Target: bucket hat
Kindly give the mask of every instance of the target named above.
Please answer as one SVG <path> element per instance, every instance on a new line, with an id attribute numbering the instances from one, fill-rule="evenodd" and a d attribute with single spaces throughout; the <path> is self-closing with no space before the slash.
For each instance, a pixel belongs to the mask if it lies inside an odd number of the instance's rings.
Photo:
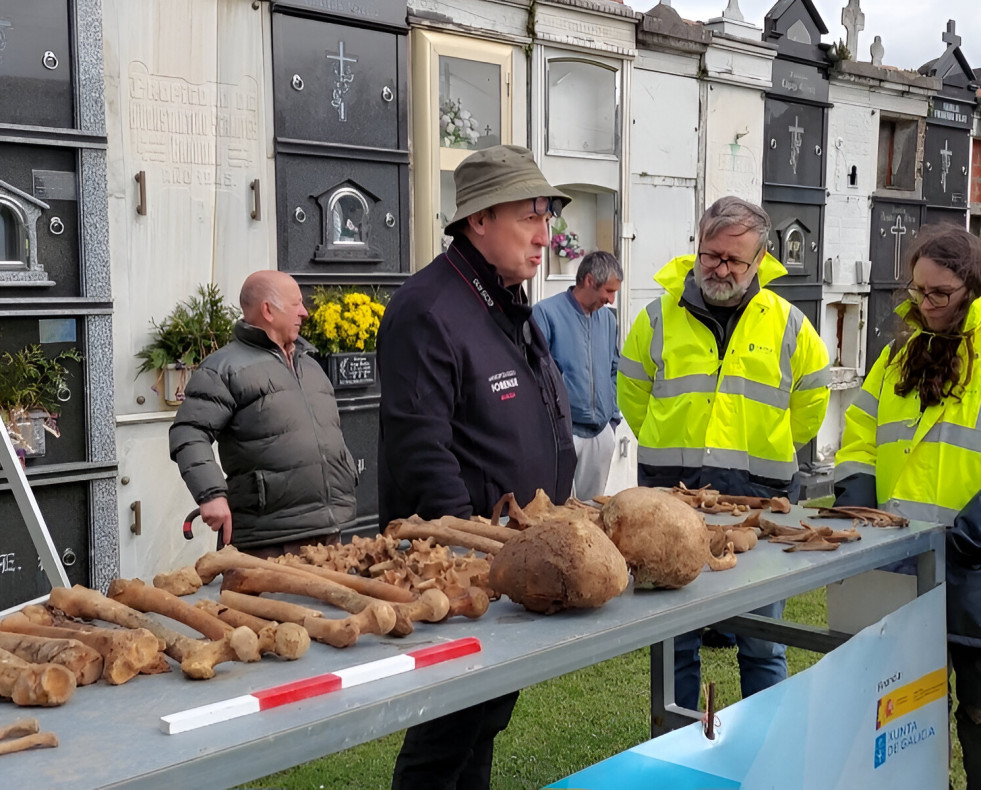
<path id="1" fill-rule="evenodd" d="M 560 199 L 564 207 L 572 198 L 549 184 L 534 161 L 532 152 L 524 147 L 509 145 L 499 145 L 475 152 L 462 161 L 453 172 L 456 191 L 456 212 L 444 231 L 449 234 L 452 227 L 472 214 L 501 203 L 540 197 L 550 197 Z"/>

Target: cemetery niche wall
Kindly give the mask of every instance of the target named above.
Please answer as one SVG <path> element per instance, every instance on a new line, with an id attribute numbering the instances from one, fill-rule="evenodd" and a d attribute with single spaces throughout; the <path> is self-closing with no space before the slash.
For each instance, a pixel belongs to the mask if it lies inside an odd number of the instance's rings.
<path id="1" fill-rule="evenodd" d="M 827 47 L 821 44 L 821 36 L 829 31 L 812 4 L 803 0 L 784 1 L 773 6 L 764 19 L 763 40 L 777 46 L 777 54 L 772 65 L 772 85 L 764 100 L 763 207 L 769 214 L 773 227 L 768 244 L 769 251 L 786 266 L 787 273 L 769 286 L 800 309 L 820 332 L 821 327 L 823 236 L 826 197 L 825 180 L 829 93 Z M 798 460 L 805 473 L 801 496 L 824 493 L 807 485 L 808 471 L 817 458 L 814 441 L 799 450 Z"/>
<path id="2" fill-rule="evenodd" d="M 295 277 L 308 298 L 317 286 L 335 286 L 370 293 L 391 293 L 409 274 L 408 30 L 405 3 L 392 0 L 335 8 L 314 0 L 272 3 L 272 35 L 274 131 L 279 269 Z M 359 472 L 356 521 L 345 529 L 345 535 L 378 531 L 377 460 L 379 385 L 373 374 L 373 352 L 343 359 L 323 357 L 322 362 L 335 387 L 343 432 Z"/>
<path id="3" fill-rule="evenodd" d="M 43 409 L 26 409 L 33 419 L 10 418 L 13 404 L 0 404 L 16 434 L 26 474 L 70 581 L 104 588 L 119 569 L 114 479 L 116 466 L 112 401 L 112 328 L 107 235 L 106 144 L 100 4 L 97 0 L 39 0 L 29 3 L 0 0 L 0 67 L 4 73 L 0 104 L 0 363 L 4 370 L 4 396 L 25 406 L 42 402 L 18 384 L 22 370 L 35 373 L 60 356 L 65 370 L 50 381 L 52 389 Z M 0 469 L 0 610 L 46 594 L 50 587 L 4 471 Z"/>

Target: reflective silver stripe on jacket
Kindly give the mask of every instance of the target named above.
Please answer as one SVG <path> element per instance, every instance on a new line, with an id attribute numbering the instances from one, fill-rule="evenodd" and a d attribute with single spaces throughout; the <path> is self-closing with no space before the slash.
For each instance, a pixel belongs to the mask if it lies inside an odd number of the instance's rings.
<path id="1" fill-rule="evenodd" d="M 667 380 L 663 378 L 663 372 L 659 369 L 654 381 L 652 392 L 656 397 L 663 398 L 681 396 L 693 393 L 714 393 L 716 389 L 717 379 L 716 375 L 700 374 L 693 374 Z"/>
<path id="2" fill-rule="evenodd" d="M 879 403 L 877 398 L 866 390 L 861 389 L 856 396 L 852 405 L 864 412 L 874 419 L 877 418 L 878 408 Z"/>
<path id="3" fill-rule="evenodd" d="M 959 511 L 955 509 L 915 501 L 892 498 L 880 504 L 880 508 L 910 519 L 935 523 L 948 526 L 952 525 Z"/>
<path id="4" fill-rule="evenodd" d="M 920 442 L 927 443 L 941 443 L 970 451 L 981 452 L 981 424 L 974 427 L 966 427 L 951 423 L 936 423 L 924 436 Z M 907 422 L 898 421 L 877 426 L 876 433 L 876 441 L 878 445 L 902 441 L 913 441 L 917 425 L 911 425 Z"/>
<path id="5" fill-rule="evenodd" d="M 979 414 L 979 420 L 973 428 L 945 422 L 935 424 L 923 438 L 923 442 L 937 442 L 976 452 L 981 452 L 981 414 Z"/>
<path id="6" fill-rule="evenodd" d="M 875 468 L 873 464 L 868 464 L 856 461 L 848 461 L 836 465 L 834 471 L 834 478 L 835 482 L 839 482 L 850 476 L 858 474 L 865 474 L 875 476 Z"/>
<path id="7" fill-rule="evenodd" d="M 797 339 L 805 320 L 803 311 L 791 304 L 785 328 L 780 359 L 781 383 L 780 388 L 789 393 L 793 384 L 793 374 L 791 363 L 793 357 L 797 349 Z"/>
<path id="8" fill-rule="evenodd" d="M 656 299 L 649 303 L 646 308 L 652 332 L 650 347 L 650 356 L 656 370 L 654 382 L 665 379 L 663 353 L 664 345 L 663 322 L 661 318 L 661 299 Z"/>
<path id="9" fill-rule="evenodd" d="M 733 376 L 724 376 L 718 392 L 741 396 L 745 398 L 784 410 L 789 409 L 790 397 L 790 391 L 768 385 L 754 380 Z"/>
<path id="10" fill-rule="evenodd" d="M 798 469 L 796 459 L 788 462 L 775 461 L 751 456 L 746 451 L 714 448 L 653 448 L 640 446 L 638 450 L 638 462 L 651 466 L 696 468 L 704 466 L 716 468 L 724 468 L 747 472 L 755 476 L 783 480 L 790 480 Z"/>
<path id="11" fill-rule="evenodd" d="M 881 424 L 876 427 L 876 444 L 880 446 L 886 444 L 901 441 L 912 441 L 916 430 L 916 425 L 911 425 L 905 421 L 894 422 Z"/>
<path id="12" fill-rule="evenodd" d="M 798 392 L 806 390 L 817 389 L 822 389 L 827 387 L 831 384 L 830 364 L 819 370 L 809 374 L 802 376 L 796 389 Z"/>
<path id="13" fill-rule="evenodd" d="M 618 366 L 618 371 L 628 378 L 644 382 L 650 381 L 649 377 L 642 363 L 636 361 L 625 357 L 621 356 L 620 362 Z"/>

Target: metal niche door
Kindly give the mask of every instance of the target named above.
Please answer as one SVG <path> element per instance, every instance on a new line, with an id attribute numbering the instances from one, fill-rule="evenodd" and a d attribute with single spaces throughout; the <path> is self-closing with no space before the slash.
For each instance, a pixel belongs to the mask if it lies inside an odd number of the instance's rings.
<path id="1" fill-rule="evenodd" d="M 922 202 L 907 202 L 889 201 L 873 198 L 870 250 L 871 266 L 867 337 L 867 369 L 871 368 L 883 349 L 894 336 L 901 323 L 893 311 L 906 297 L 904 289 L 909 277 L 907 262 L 907 252 L 921 225 L 924 208 Z"/>
<path id="2" fill-rule="evenodd" d="M 824 185 L 824 107 L 789 102 L 768 97 L 766 101 L 764 166 L 764 181 L 769 184 L 820 187 Z"/>
<path id="3" fill-rule="evenodd" d="M 0 122 L 20 125 L 65 128 L 74 128 L 74 97 L 68 0 L 0 0 L 0 74 L 4 83 L 0 95 Z"/>
<path id="4" fill-rule="evenodd" d="M 970 149 L 970 137 L 967 130 L 935 124 L 928 124 L 924 144 L 923 195 L 929 206 L 963 209 L 968 208 L 968 181 Z"/>
<path id="5" fill-rule="evenodd" d="M 404 135 L 400 135 L 400 119 L 408 113 L 404 91 L 399 90 L 399 36 L 391 33 L 278 14 L 273 14 L 273 58 L 276 134 L 279 139 L 378 149 L 397 149 L 405 147 Z"/>

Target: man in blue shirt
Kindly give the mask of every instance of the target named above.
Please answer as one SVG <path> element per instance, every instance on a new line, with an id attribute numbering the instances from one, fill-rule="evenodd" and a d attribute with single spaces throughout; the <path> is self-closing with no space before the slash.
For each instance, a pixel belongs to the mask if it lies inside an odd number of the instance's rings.
<path id="1" fill-rule="evenodd" d="M 614 430 L 621 417 L 617 408 L 616 383 L 619 358 L 616 314 L 611 310 L 601 309 L 610 304 L 614 304 L 623 279 L 622 267 L 614 255 L 604 251 L 595 251 L 584 256 L 577 272 L 575 285 L 536 304 L 533 309 L 533 317 L 541 330 L 565 382 L 570 399 L 577 464 L 572 493 L 580 499 L 587 500 L 605 493 L 615 444 Z"/>

